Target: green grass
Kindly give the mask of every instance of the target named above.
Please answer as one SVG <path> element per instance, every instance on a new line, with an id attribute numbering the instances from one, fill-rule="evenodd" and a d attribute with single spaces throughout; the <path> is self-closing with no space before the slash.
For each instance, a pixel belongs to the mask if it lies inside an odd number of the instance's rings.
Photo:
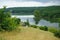
<path id="1" fill-rule="evenodd" d="M 20 27 L 20 32 L 19 30 L 15 30 L 11 32 L 0 32 L 0 36 L 1 38 L 5 38 L 5 40 L 60 40 L 60 39 L 55 37 L 56 36 L 52 35 L 54 34 L 48 31 L 44 31 L 37 28 L 36 30 L 36 28 L 28 27 Z"/>
<path id="2" fill-rule="evenodd" d="M 0 40 L 5 40 L 5 38 L 1 37 L 0 36 Z"/>
<path id="3" fill-rule="evenodd" d="M 59 30 L 53 27 L 49 27 L 48 30 L 50 32 L 54 33 L 58 31 Z"/>

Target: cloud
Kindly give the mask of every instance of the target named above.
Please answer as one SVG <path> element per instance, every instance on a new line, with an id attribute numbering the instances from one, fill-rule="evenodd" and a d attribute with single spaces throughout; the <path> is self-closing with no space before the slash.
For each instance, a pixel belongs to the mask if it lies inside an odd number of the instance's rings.
<path id="1" fill-rule="evenodd" d="M 0 8 L 4 6 L 11 7 L 34 7 L 45 6 L 58 5 L 60 5 L 59 3 L 60 3 L 59 1 L 55 1 L 54 3 L 54 1 L 44 2 L 39 2 L 41 1 L 37 2 L 37 1 L 38 0 L 34 1 L 29 0 L 31 1 L 24 0 L 26 1 L 21 0 L 23 1 L 19 0 L 21 1 L 17 0 L 6 0 L 2 1 L 2 0 L 0 2 Z"/>
<path id="2" fill-rule="evenodd" d="M 41 2 L 47 2 L 54 1 L 55 2 L 60 1 L 60 0 L 14 0 L 17 1 L 30 1 Z"/>

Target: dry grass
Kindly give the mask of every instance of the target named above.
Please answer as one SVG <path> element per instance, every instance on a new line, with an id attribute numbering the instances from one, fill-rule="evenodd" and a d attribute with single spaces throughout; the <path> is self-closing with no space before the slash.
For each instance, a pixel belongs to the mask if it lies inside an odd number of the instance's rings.
<path id="1" fill-rule="evenodd" d="M 30 28 L 26 27 L 20 27 L 21 31 L 20 32 L 18 31 L 6 32 L 0 32 L 0 36 L 2 39 L 2 40 L 6 39 L 4 40 L 60 40 L 60 39 L 53 36 L 53 33 L 52 33 L 45 31 L 44 31 L 37 29 L 29 27 Z"/>

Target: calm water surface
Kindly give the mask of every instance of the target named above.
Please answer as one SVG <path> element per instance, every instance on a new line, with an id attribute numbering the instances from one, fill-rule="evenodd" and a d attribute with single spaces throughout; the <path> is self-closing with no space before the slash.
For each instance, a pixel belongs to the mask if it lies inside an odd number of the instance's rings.
<path id="1" fill-rule="evenodd" d="M 35 22 L 33 18 L 35 17 L 32 15 L 12 15 L 12 17 L 16 17 L 21 19 L 22 22 L 24 22 L 28 19 L 30 24 L 33 24 L 34 26 Z M 54 27 L 58 28 L 59 27 L 59 23 L 51 23 L 48 21 L 42 19 L 40 20 L 38 25 L 41 26 L 45 26 Z"/>

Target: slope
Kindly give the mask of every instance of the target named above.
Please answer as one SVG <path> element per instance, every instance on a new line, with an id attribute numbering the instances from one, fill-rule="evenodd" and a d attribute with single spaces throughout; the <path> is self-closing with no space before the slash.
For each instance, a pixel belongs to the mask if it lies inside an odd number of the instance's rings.
<path id="1" fill-rule="evenodd" d="M 20 27 L 21 31 L 20 32 L 16 30 L 17 31 L 7 32 L 0 32 L 0 40 L 60 40 L 59 38 L 54 37 L 53 33 L 52 33 L 45 31 L 44 31 L 37 29 L 29 27 Z"/>

